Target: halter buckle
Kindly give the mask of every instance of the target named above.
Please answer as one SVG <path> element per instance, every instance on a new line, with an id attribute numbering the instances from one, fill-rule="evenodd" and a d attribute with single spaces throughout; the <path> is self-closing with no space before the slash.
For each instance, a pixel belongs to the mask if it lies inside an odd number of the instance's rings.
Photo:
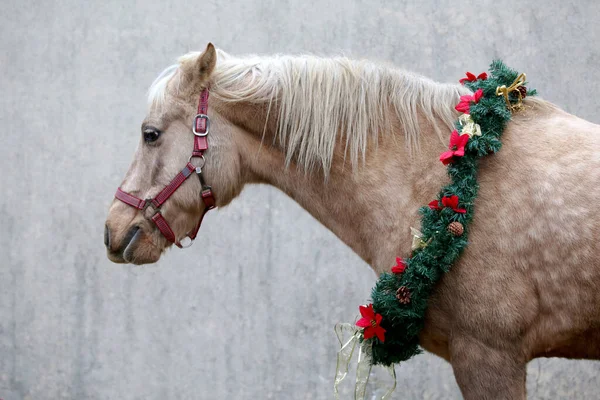
<path id="1" fill-rule="evenodd" d="M 143 209 L 141 210 L 143 213 L 149 208 L 147 207 L 153 206 L 154 208 L 153 200 L 152 198 L 148 198 L 144 200 L 145 202 Z"/>
<path id="2" fill-rule="evenodd" d="M 207 114 L 196 114 L 192 128 L 192 130 L 193 134 L 197 136 L 204 137 L 208 135 L 210 126 L 210 120 Z M 198 125 L 198 121 L 204 119 L 206 122 L 205 132 L 198 132 L 196 129 Z"/>

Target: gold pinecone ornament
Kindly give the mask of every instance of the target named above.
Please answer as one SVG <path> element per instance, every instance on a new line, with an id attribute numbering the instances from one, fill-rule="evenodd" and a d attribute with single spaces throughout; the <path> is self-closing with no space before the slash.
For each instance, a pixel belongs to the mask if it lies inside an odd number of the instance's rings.
<path id="1" fill-rule="evenodd" d="M 447 228 L 449 233 L 456 237 L 462 236 L 464 233 L 464 228 L 463 224 L 457 221 L 454 221 L 449 224 Z"/>

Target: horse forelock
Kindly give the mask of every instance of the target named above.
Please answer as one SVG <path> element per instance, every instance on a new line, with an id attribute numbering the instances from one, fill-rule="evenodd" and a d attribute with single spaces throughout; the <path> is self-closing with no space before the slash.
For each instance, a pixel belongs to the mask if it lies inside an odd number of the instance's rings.
<path id="1" fill-rule="evenodd" d="M 382 64 L 364 60 L 352 60 L 344 57 L 324 58 L 310 55 L 292 56 L 288 55 L 234 57 L 218 49 L 217 67 L 211 78 L 211 95 L 225 102 L 246 102 L 267 104 L 269 109 L 276 103 L 278 118 L 277 139 L 286 153 L 286 160 L 288 165 L 293 159 L 308 172 L 321 166 L 326 176 L 331 167 L 336 142 L 340 140 L 345 143 L 344 156 L 348 156 L 353 166 L 363 159 L 369 143 L 376 143 L 380 135 L 390 131 L 390 117 L 394 116 L 403 127 L 407 147 L 411 150 L 419 149 L 419 116 L 424 117 L 439 135 L 447 129 L 451 129 L 456 115 L 453 106 L 461 95 L 469 91 L 458 85 L 436 83 L 429 79 Z M 201 53 L 193 52 L 180 57 L 179 63 L 166 68 L 156 79 L 150 87 L 148 100 L 151 105 L 163 104 L 169 87 L 178 88 L 178 84 L 168 84 L 173 79 L 178 79 L 181 65 L 196 59 Z"/>

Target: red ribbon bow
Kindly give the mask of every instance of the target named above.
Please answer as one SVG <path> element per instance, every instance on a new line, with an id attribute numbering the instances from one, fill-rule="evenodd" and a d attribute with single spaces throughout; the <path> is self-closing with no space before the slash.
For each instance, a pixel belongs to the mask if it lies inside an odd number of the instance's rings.
<path id="1" fill-rule="evenodd" d="M 437 210 L 438 211 L 444 208 L 451 208 L 455 212 L 462 214 L 466 213 L 467 210 L 463 208 L 459 208 L 459 198 L 456 194 L 451 196 L 444 196 L 441 201 L 442 207 L 439 206 L 438 200 L 434 200 L 429 203 L 429 207 L 433 210 Z"/>
<path id="2" fill-rule="evenodd" d="M 485 72 L 482 73 L 477 76 L 470 72 L 466 72 L 466 77 L 459 80 L 460 83 L 463 84 L 467 81 L 472 82 L 473 82 L 480 79 L 482 80 L 486 80 L 487 78 L 487 73 Z"/>
<path id="3" fill-rule="evenodd" d="M 460 157 L 464 156 L 465 152 L 465 146 L 469 139 L 469 135 L 459 135 L 458 131 L 454 130 L 451 134 L 449 146 L 449 151 L 443 152 L 440 156 L 440 160 L 445 166 L 453 161 L 454 157 Z"/>
<path id="4" fill-rule="evenodd" d="M 395 274 L 401 274 L 405 271 L 406 267 L 406 263 L 405 262 L 402 258 L 398 257 L 396 257 L 396 265 L 391 268 L 391 272 Z"/>
<path id="5" fill-rule="evenodd" d="M 482 89 L 478 89 L 473 95 L 464 95 L 460 97 L 460 102 L 454 107 L 457 111 L 469 114 L 471 102 L 477 104 L 483 95 Z"/>

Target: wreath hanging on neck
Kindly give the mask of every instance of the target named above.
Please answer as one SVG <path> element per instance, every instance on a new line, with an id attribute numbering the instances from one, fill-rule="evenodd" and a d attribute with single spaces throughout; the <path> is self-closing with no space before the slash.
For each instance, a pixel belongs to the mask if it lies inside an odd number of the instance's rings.
<path id="1" fill-rule="evenodd" d="M 499 152 L 501 145 L 500 137 L 513 112 L 523 109 L 522 98 L 536 94 L 534 90 L 527 91 L 525 74 L 520 74 L 497 60 L 491 63 L 489 77 L 485 72 L 477 76 L 469 72 L 459 82 L 471 90 L 473 94 L 461 96 L 455 109 L 461 113 L 450 136 L 449 148 L 440 155 L 440 161 L 446 166 L 451 182 L 442 188 L 437 197 L 420 209 L 422 218 L 420 231 L 412 228 L 412 253 L 409 257 L 396 259 L 396 263 L 389 272 L 382 273 L 371 293 L 372 303 L 359 308 L 361 316 L 354 327 L 349 324 L 337 324 L 336 331 L 342 347 L 338 354 L 338 364 L 335 387 L 337 395 L 337 386 L 346 375 L 355 344 L 360 343 L 360 349 L 355 398 L 363 398 L 371 366 L 377 364 L 390 367 L 392 375 L 394 364 L 407 360 L 420 353 L 419 336 L 424 324 L 428 300 L 436 284 L 457 260 L 467 245 L 469 226 L 474 214 L 474 204 L 479 188 L 477 180 L 478 159 Z M 353 334 L 346 343 L 342 339 L 344 331 L 349 331 Z M 394 387 L 383 398 L 387 398 Z"/>

